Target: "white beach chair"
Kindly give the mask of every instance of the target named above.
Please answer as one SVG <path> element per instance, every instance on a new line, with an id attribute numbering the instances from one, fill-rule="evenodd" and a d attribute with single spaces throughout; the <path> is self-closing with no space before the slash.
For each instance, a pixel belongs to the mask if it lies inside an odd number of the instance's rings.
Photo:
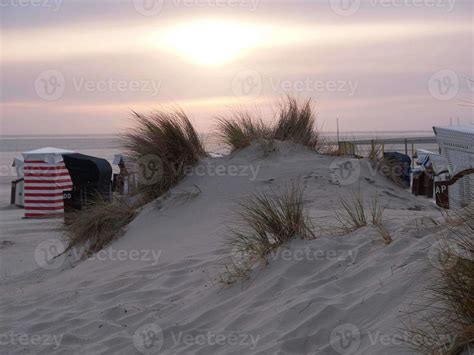
<path id="1" fill-rule="evenodd" d="M 452 179 L 462 172 L 466 172 L 474 168 L 474 126 L 466 126 L 464 127 L 432 127 L 435 133 L 443 155 L 447 161 L 450 174 Z M 460 178 L 455 184 L 449 186 L 449 203 L 451 208 L 460 208 L 466 206 L 474 201 L 474 174 L 470 173 Z"/>

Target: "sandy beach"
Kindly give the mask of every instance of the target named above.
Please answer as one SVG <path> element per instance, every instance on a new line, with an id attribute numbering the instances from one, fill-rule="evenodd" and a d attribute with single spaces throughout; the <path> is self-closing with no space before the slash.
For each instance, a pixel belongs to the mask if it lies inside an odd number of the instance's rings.
<path id="1" fill-rule="evenodd" d="M 474 355 L 474 143 L 473 0 L 128 0 L 120 1 L 0 0 L 1 21 L 0 90 L 0 355 Z"/>
<path id="2" fill-rule="evenodd" d="M 400 329 L 400 314 L 414 299 L 433 269 L 429 257 L 430 248 L 436 241 L 436 227 L 430 218 L 439 218 L 440 214 L 430 199 L 415 197 L 372 170 L 365 159 L 360 161 L 360 172 L 356 169 L 356 184 L 341 181 L 334 172 L 342 158 L 323 156 L 296 145 L 279 141 L 276 151 L 267 153 L 258 144 L 223 158 L 207 158 L 167 196 L 144 207 L 122 236 L 101 252 L 87 260 L 79 261 L 74 253 L 62 255 L 49 264 L 43 263 L 41 251 L 52 245 L 61 249 L 61 220 L 22 220 L 22 209 L 3 208 L 0 256 L 2 261 L 0 316 L 1 332 L 10 338 L 2 348 L 3 354 L 80 354 L 91 353 L 114 354 L 152 353 L 169 354 L 410 354 L 401 343 L 406 334 Z M 225 288 L 216 281 L 221 261 L 225 257 L 222 243 L 238 198 L 258 189 L 274 189 L 294 179 L 304 182 L 311 219 L 320 235 L 318 239 L 294 241 L 271 258 L 268 265 L 254 269 L 249 280 Z M 334 211 L 339 208 L 337 197 L 359 188 L 369 197 L 376 194 L 386 209 L 387 227 L 394 240 L 386 246 L 374 227 L 368 226 L 342 237 L 328 234 L 334 221 Z M 338 343 L 338 334 L 353 330 L 354 340 L 348 344 L 350 353 Z M 159 340 L 147 349 L 140 335 L 144 331 L 152 332 Z"/>

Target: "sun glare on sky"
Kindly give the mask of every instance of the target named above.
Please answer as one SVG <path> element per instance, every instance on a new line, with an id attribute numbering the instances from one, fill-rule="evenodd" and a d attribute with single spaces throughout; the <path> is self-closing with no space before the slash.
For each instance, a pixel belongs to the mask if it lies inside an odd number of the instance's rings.
<path id="1" fill-rule="evenodd" d="M 161 44 L 162 47 L 175 52 L 182 57 L 195 63 L 213 66 L 216 65 L 222 65 L 242 55 L 245 51 L 257 46 L 263 41 L 265 32 L 263 29 L 237 23 L 222 22 L 216 21 L 200 21 L 187 24 L 178 25 L 169 29 L 163 36 Z"/>

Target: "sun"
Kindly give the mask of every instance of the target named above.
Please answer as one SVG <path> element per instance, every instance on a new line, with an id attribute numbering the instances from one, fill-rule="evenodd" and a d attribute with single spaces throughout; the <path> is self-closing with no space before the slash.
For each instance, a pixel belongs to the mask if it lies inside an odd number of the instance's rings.
<path id="1" fill-rule="evenodd" d="M 237 58 L 250 49 L 256 47 L 262 40 L 262 32 L 254 27 L 242 24 L 219 21 L 199 21 L 191 23 L 175 26 L 166 31 L 162 37 L 161 46 L 176 53 L 182 57 L 193 62 L 210 66 L 221 65 Z"/>

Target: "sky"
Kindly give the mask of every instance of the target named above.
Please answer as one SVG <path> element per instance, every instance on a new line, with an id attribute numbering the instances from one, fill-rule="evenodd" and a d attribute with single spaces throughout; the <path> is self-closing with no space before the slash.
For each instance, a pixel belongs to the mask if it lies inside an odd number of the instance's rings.
<path id="1" fill-rule="evenodd" d="M 0 0 L 1 22 L 0 135 L 42 134 L 116 134 L 131 124 L 131 110 L 144 113 L 181 107 L 201 132 L 213 131 L 216 117 L 248 110 L 268 121 L 275 115 L 280 100 L 289 94 L 301 100 L 312 99 L 320 128 L 326 131 L 335 131 L 337 118 L 342 131 L 370 131 L 430 130 L 433 125 L 448 125 L 451 119 L 466 124 L 474 122 L 473 106 L 465 103 L 474 101 L 474 27 L 473 23 L 474 1 L 468 0 L 128 0 Z"/>

